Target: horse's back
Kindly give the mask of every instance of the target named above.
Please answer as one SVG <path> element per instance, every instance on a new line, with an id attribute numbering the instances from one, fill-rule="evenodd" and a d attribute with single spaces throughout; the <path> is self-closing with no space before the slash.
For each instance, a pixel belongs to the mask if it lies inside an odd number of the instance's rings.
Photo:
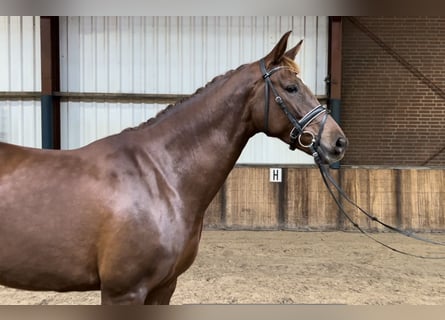
<path id="1" fill-rule="evenodd" d="M 31 148 L 27 148 L 11 144 L 0 142 L 0 180 L 2 175 L 6 174 L 12 171 L 26 156 L 27 149 L 32 150 Z"/>

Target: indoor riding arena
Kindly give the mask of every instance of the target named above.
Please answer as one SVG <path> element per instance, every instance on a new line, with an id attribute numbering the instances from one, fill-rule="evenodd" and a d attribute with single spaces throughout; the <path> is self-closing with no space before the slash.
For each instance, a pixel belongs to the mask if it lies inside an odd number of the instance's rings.
<path id="1" fill-rule="evenodd" d="M 330 17 L 326 16 L 190 17 L 60 17 L 4 16 L 0 19 L 0 142 L 40 149 L 74 150 L 155 117 L 169 105 L 185 101 L 218 80 L 218 76 L 266 56 L 287 31 L 291 30 L 288 49 L 304 39 L 295 61 L 301 70 L 299 76 L 342 129 L 349 142 L 341 161 L 319 166 L 310 152 L 292 151 L 287 143 L 260 132 L 251 138 L 206 210 L 196 260 L 179 278 L 170 305 L 212 304 L 445 305 L 445 51 L 444 17 Z M 25 290 L 10 287 L 2 280 L 0 288 L 0 305 L 85 305 L 102 303 L 100 290 L 64 292 Z M 197 181 L 216 179 L 217 172 L 197 172 Z M 0 143 L 0 160 L 15 157 L 4 152 Z M 6 178 L 0 163 L 0 192 Z M 6 244 L 0 241 L 0 257 L 5 257 Z M 4 225 L 5 214 L 0 203 L 0 225 Z M 11 273 L 9 268 L 0 262 L 0 273 Z M 32 254 L 38 255 L 54 248 L 43 247 Z M 279 108 L 271 97 L 269 109 Z M 44 199 L 53 199 L 61 195 L 53 193 Z M 25 231 L 32 227 L 21 221 Z M 269 118 L 269 127 L 277 119 Z M 159 152 L 169 148 L 161 146 Z"/>

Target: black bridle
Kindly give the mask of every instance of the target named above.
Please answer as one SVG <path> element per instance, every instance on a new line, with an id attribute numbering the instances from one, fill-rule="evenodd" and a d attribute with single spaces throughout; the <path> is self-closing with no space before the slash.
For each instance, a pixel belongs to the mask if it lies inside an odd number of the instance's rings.
<path id="1" fill-rule="evenodd" d="M 270 79 L 272 74 L 281 69 L 287 69 L 287 67 L 279 66 L 267 71 L 264 59 L 260 60 L 260 66 L 265 82 L 265 121 L 264 126 L 265 133 L 268 133 L 269 109 L 269 87 L 275 96 L 275 101 L 287 117 L 293 126 L 293 128 L 290 133 L 290 143 L 289 148 L 294 151 L 297 146 L 297 141 L 301 147 L 309 148 L 320 171 L 323 181 L 332 197 L 337 205 L 340 211 L 353 226 L 366 236 L 381 245 L 395 252 L 414 257 L 426 259 L 445 259 L 445 256 L 427 256 L 414 254 L 397 249 L 384 243 L 372 236 L 358 225 L 346 212 L 341 200 L 342 198 L 354 206 L 369 219 L 380 224 L 389 230 L 411 238 L 435 245 L 445 246 L 445 243 L 440 242 L 421 237 L 415 234 L 387 224 L 383 222 L 359 206 L 352 200 L 347 195 L 335 180 L 330 174 L 326 166 L 323 165 L 318 151 L 322 134 L 328 113 L 327 109 L 320 105 L 316 107 L 309 112 L 298 121 L 289 109 L 273 85 Z M 324 116 L 320 123 L 319 131 L 316 137 L 315 135 L 305 129 L 310 123 L 324 113 Z M 311 142 L 307 144 L 302 143 L 301 138 L 304 134 L 311 136 Z M 338 192 L 338 198 L 331 188 L 330 183 Z"/>
<path id="2" fill-rule="evenodd" d="M 272 83 L 270 78 L 272 74 L 281 69 L 288 69 L 287 67 L 281 66 L 276 67 L 268 71 L 266 68 L 264 58 L 260 62 L 260 66 L 265 82 L 265 118 L 264 129 L 266 134 L 268 133 L 269 111 L 269 91 L 271 90 L 275 97 L 275 101 L 287 117 L 293 126 L 293 128 L 290 132 L 290 141 L 289 148 L 294 151 L 297 147 L 297 141 L 300 146 L 310 149 L 315 159 L 319 156 L 317 150 L 318 149 L 325 122 L 326 122 L 328 112 L 326 108 L 320 105 L 314 108 L 310 111 L 298 121 L 294 115 L 289 109 L 280 95 Z M 324 114 L 323 120 L 321 122 L 319 131 L 316 137 L 310 132 L 304 129 L 313 121 L 322 114 Z M 312 141 L 308 144 L 304 144 L 300 138 L 304 135 L 309 135 Z"/>

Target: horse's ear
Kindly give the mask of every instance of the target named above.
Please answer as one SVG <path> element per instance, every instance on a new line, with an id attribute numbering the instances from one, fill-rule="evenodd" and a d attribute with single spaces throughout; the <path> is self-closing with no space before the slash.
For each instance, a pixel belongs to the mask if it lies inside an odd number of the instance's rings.
<path id="1" fill-rule="evenodd" d="M 300 40 L 298 44 L 294 47 L 286 52 L 285 55 L 287 57 L 293 60 L 294 60 L 299 51 L 300 51 L 303 40 Z"/>
<path id="2" fill-rule="evenodd" d="M 285 54 L 287 46 L 288 39 L 292 31 L 288 31 L 283 35 L 279 41 L 268 55 L 264 58 L 266 62 L 267 65 L 278 64 L 281 62 Z"/>

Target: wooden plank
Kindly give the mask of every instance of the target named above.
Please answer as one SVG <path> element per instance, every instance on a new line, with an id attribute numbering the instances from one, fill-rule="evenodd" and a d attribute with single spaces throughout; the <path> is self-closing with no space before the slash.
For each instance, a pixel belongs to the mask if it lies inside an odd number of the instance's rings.
<path id="1" fill-rule="evenodd" d="M 189 97 L 189 95 L 183 94 L 156 94 L 134 93 L 117 93 L 95 92 L 55 92 L 54 95 L 60 97 L 64 100 L 77 101 L 104 102 L 108 101 L 119 102 L 148 103 L 174 103 L 182 99 Z"/>
<path id="2" fill-rule="evenodd" d="M 437 169 L 438 170 L 431 170 L 432 179 L 431 183 L 427 184 L 429 188 L 427 192 L 431 193 L 431 210 L 430 215 L 431 217 L 430 222 L 430 226 L 432 230 L 436 231 L 443 231 L 445 228 L 445 171 Z"/>
<path id="3" fill-rule="evenodd" d="M 309 211 L 308 205 L 309 199 L 309 194 L 307 191 L 307 186 L 309 179 L 309 169 L 297 168 L 299 169 L 291 169 L 290 167 L 287 171 L 287 177 L 286 186 L 284 194 L 285 208 L 286 215 L 285 220 L 285 227 L 288 229 L 307 230 L 309 225 L 308 221 Z"/>
<path id="4" fill-rule="evenodd" d="M 342 170 L 341 181 L 341 186 L 350 199 L 354 201 L 359 206 L 367 210 L 370 210 L 369 187 L 369 169 L 348 168 Z M 370 230 L 370 222 L 359 210 L 343 200 L 342 204 L 350 218 L 362 228 L 366 230 Z M 356 230 L 354 226 L 345 218 L 342 218 L 342 229 L 347 230 Z"/>
<path id="5" fill-rule="evenodd" d="M 40 100 L 41 94 L 40 92 L 24 91 L 3 91 L 5 92 L 0 92 L 0 100 Z"/>
<path id="6" fill-rule="evenodd" d="M 323 182 L 322 178 L 318 169 L 312 169 L 314 170 L 309 170 L 308 175 L 309 186 L 308 190 L 309 194 L 308 209 L 308 225 L 310 229 L 331 230 L 338 228 L 338 209 L 335 203 Z M 334 179 L 338 180 L 338 170 L 329 170 Z"/>
<path id="7" fill-rule="evenodd" d="M 411 169 L 401 171 L 401 189 L 400 193 L 401 203 L 401 217 L 402 227 L 405 229 L 428 232 L 429 231 L 443 231 L 445 226 L 445 210 L 443 206 L 445 199 L 445 172 L 442 170 L 433 170 Z"/>
<path id="8" fill-rule="evenodd" d="M 396 178 L 397 172 L 393 169 L 368 169 L 369 179 L 369 212 L 380 220 L 390 225 L 396 226 L 398 221 L 397 216 L 397 183 Z M 376 223 L 369 222 L 370 230 L 375 231 L 388 231 L 388 229 Z"/>
<path id="9" fill-rule="evenodd" d="M 418 191 L 419 187 L 417 178 L 418 170 L 404 170 L 400 172 L 401 176 L 401 188 L 400 192 L 401 204 L 401 218 L 402 228 L 411 230 L 419 226 L 418 205 Z"/>
<path id="10" fill-rule="evenodd" d="M 225 204 L 224 197 L 224 190 L 225 186 L 223 186 L 212 201 L 206 211 L 204 218 L 204 227 L 208 229 L 224 229 L 224 221 L 223 212 Z"/>
<path id="11" fill-rule="evenodd" d="M 226 210 L 226 222 L 228 228 L 256 230 L 265 229 L 277 229 L 279 224 L 278 221 L 279 205 L 277 200 L 279 196 L 279 184 L 269 182 L 269 168 L 261 167 L 237 167 L 233 169 L 226 182 L 226 199 L 227 203 Z"/>
<path id="12" fill-rule="evenodd" d="M 342 169 L 342 186 L 348 196 L 359 206 L 371 215 L 388 224 L 393 225 L 397 225 L 397 182 L 396 178 L 397 172 L 393 169 L 346 168 L 348 169 Z M 374 222 L 358 209 L 351 205 L 346 201 L 342 199 L 342 203 L 349 216 L 363 229 L 367 231 L 389 231 L 380 224 Z M 342 223 L 344 230 L 355 230 L 354 226 L 344 217 Z"/>
<path id="13" fill-rule="evenodd" d="M 396 193 L 397 187 L 395 170 L 389 169 L 348 168 L 342 170 L 342 186 L 348 196 L 353 201 L 372 216 L 376 217 L 380 220 L 391 225 L 397 225 L 397 195 Z M 362 212 L 346 201 L 342 199 L 342 204 L 350 217 L 363 229 L 367 231 L 389 231 L 379 224 L 374 222 L 370 219 Z M 355 230 L 355 227 L 345 218 L 343 218 L 342 225 L 345 230 Z"/>
<path id="14" fill-rule="evenodd" d="M 317 168 L 288 168 L 286 186 L 284 194 L 284 206 L 286 214 L 285 223 L 286 229 L 305 230 L 333 230 L 337 228 L 338 224 L 338 210 L 333 200 L 327 190 L 324 184 L 321 176 Z M 336 180 L 338 177 L 338 170 L 331 170 L 331 173 Z"/>

